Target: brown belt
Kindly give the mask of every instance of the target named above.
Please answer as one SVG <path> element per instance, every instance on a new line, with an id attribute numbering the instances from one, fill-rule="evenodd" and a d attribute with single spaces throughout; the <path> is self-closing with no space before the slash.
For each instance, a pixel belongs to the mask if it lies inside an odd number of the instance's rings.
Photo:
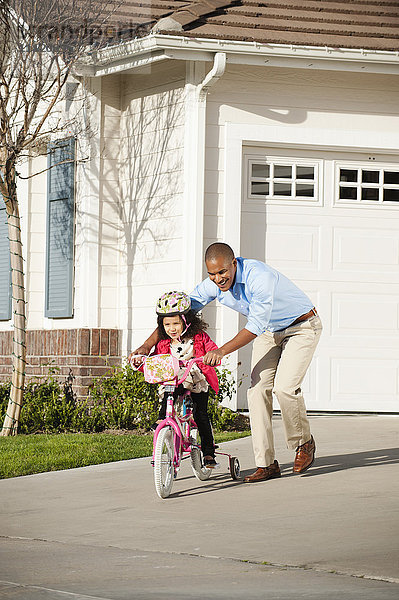
<path id="1" fill-rule="evenodd" d="M 298 317 L 291 325 L 292 326 L 296 324 L 307 320 L 313 316 L 317 316 L 318 315 L 317 310 L 313 307 L 309 312 Z"/>

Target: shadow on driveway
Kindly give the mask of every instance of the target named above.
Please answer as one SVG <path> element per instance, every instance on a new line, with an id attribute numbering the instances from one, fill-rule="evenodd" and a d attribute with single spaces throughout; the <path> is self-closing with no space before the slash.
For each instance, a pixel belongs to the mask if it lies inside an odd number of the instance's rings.
<path id="1" fill-rule="evenodd" d="M 327 456 L 316 456 L 315 462 L 308 472 L 305 472 L 301 477 L 309 477 L 347 469 L 366 467 L 374 467 L 384 465 L 395 464 L 399 463 L 399 448 L 387 448 L 385 449 L 372 450 L 365 452 Z M 282 465 L 282 469 L 292 469 L 292 465 Z"/>

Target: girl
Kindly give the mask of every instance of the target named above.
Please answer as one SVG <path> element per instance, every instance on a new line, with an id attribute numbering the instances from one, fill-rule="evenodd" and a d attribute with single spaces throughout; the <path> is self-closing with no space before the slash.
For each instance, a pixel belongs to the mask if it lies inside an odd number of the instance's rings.
<path id="1" fill-rule="evenodd" d="M 205 332 L 207 325 L 200 317 L 191 310 L 191 301 L 189 296 L 182 292 L 173 291 L 163 294 L 158 300 L 156 309 L 160 339 L 155 348 L 155 354 L 171 354 L 182 361 L 203 356 L 210 350 L 217 349 L 216 345 Z M 208 413 L 209 384 L 217 394 L 219 387 L 216 372 L 213 367 L 199 363 L 194 363 L 189 374 L 182 385 L 191 391 L 191 396 L 193 403 L 193 415 L 200 434 L 202 451 L 204 458 L 204 465 L 209 468 L 214 468 L 218 465 L 215 460 L 214 439 Z M 166 414 L 166 395 L 164 394 L 159 414 L 159 420 L 164 419 Z"/>

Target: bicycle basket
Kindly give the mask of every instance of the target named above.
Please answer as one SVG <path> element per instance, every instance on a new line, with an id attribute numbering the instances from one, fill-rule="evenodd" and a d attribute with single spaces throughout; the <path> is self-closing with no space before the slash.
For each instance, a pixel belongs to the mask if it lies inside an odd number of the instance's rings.
<path id="1" fill-rule="evenodd" d="M 158 354 L 160 355 L 149 356 L 144 359 L 144 377 L 147 382 L 152 383 L 159 383 L 174 381 L 178 375 L 179 369 L 179 360 L 170 354 Z"/>

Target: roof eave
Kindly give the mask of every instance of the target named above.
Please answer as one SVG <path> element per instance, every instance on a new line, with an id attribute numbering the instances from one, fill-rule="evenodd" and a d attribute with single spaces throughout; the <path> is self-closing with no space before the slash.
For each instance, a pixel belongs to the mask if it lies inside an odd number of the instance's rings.
<path id="1" fill-rule="evenodd" d="M 96 51 L 90 52 L 77 66 L 75 74 L 96 77 L 133 70 L 156 61 L 168 59 L 177 60 L 211 61 L 215 52 L 226 52 L 228 62 L 236 64 L 259 65 L 312 69 L 352 71 L 374 73 L 399 74 L 399 52 L 364 49 L 333 48 L 326 46 L 320 47 L 300 45 L 262 44 L 255 42 L 186 37 L 181 35 L 152 33 L 145 37 L 125 42 Z"/>

